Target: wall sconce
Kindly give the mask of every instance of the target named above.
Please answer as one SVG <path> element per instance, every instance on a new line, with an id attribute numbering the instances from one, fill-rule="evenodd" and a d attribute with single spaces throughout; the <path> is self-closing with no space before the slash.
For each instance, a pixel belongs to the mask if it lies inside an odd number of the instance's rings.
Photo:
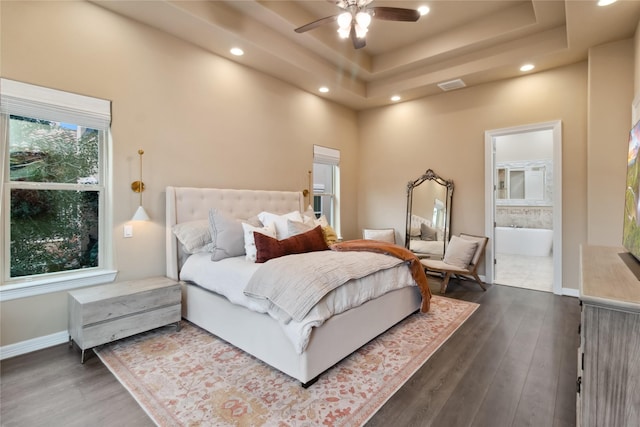
<path id="1" fill-rule="evenodd" d="M 142 205 L 142 193 L 145 188 L 145 186 L 142 180 L 142 156 L 145 152 L 139 148 L 138 153 L 140 157 L 140 180 L 132 182 L 131 188 L 134 192 L 139 193 L 139 206 L 131 220 L 132 221 L 149 221 L 150 219 L 148 215 L 144 209 Z"/>
<path id="2" fill-rule="evenodd" d="M 312 185 L 311 182 L 312 172 L 310 171 L 308 171 L 308 187 L 302 190 L 303 197 L 306 199 L 308 196 L 309 205 L 311 208 L 311 198 L 310 194 L 311 194 L 310 190 Z"/>

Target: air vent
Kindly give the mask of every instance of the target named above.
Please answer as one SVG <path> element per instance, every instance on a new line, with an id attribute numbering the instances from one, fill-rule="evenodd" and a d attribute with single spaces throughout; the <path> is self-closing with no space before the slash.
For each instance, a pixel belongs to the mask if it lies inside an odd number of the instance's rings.
<path id="1" fill-rule="evenodd" d="M 465 87 L 466 85 L 461 78 L 449 81 L 440 83 L 437 84 L 439 88 L 440 88 L 444 91 L 448 91 Z"/>

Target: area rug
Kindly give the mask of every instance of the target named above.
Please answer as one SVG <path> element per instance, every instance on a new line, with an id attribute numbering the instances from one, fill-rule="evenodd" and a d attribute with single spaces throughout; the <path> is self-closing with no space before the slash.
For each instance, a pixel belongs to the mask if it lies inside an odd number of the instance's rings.
<path id="1" fill-rule="evenodd" d="M 115 342 L 95 351 L 102 361 L 128 390 L 156 424 L 162 426 L 274 426 L 283 427 L 306 426 L 362 426 L 398 390 L 477 308 L 477 304 L 433 295 L 430 313 L 416 313 L 359 349 L 322 375 L 316 383 L 305 389 L 295 380 L 188 322 L 183 321 L 181 330 L 176 332 L 175 328 L 163 328 Z"/>

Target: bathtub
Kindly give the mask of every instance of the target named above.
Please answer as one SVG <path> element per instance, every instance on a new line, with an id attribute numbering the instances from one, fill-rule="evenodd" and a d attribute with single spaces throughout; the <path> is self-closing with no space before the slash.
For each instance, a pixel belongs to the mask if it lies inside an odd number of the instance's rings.
<path id="1" fill-rule="evenodd" d="M 532 256 L 550 256 L 553 243 L 553 230 L 547 229 L 515 228 L 509 227 L 495 227 L 495 249 L 496 253 L 513 254 Z"/>

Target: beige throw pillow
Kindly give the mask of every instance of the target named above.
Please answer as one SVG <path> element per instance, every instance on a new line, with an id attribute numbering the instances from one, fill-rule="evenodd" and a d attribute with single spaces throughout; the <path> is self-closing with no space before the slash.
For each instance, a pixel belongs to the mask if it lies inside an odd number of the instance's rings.
<path id="1" fill-rule="evenodd" d="M 201 252 L 210 251 L 212 240 L 208 220 L 196 220 L 183 223 L 177 224 L 172 227 L 172 231 L 183 246 L 184 253 L 191 254 Z"/>
<path id="2" fill-rule="evenodd" d="M 453 236 L 450 241 L 446 249 L 443 262 L 447 264 L 452 265 L 461 269 L 467 269 L 475 253 L 477 246 L 477 242 L 464 239 L 457 236 Z"/>

